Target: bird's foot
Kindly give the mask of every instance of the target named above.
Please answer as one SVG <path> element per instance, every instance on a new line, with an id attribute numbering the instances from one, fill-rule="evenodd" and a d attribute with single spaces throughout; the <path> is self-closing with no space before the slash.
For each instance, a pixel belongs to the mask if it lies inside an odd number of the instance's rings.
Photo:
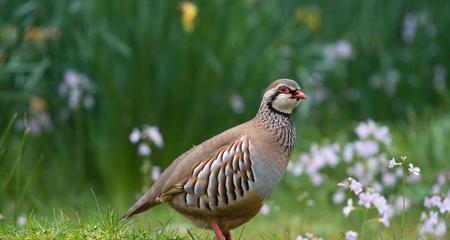
<path id="1" fill-rule="evenodd" d="M 223 234 L 225 238 L 225 240 L 232 240 L 232 238 L 231 234 L 229 230 L 225 230 L 227 231 L 223 231 Z"/>
<path id="2" fill-rule="evenodd" d="M 226 240 L 224 235 L 223 235 L 221 230 L 220 228 L 217 220 L 211 220 L 209 223 L 212 228 L 213 229 L 216 236 L 216 239 L 219 240 Z"/>

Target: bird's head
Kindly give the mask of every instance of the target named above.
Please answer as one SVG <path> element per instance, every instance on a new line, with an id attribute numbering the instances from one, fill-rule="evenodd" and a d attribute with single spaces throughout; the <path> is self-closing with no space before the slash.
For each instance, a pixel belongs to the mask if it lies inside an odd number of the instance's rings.
<path id="1" fill-rule="evenodd" d="M 291 114 L 292 110 L 298 105 L 301 100 L 307 99 L 306 95 L 302 92 L 300 86 L 295 81 L 288 79 L 279 79 L 270 84 L 266 90 L 263 97 L 263 104 L 267 104 L 271 110 L 285 114 Z"/>

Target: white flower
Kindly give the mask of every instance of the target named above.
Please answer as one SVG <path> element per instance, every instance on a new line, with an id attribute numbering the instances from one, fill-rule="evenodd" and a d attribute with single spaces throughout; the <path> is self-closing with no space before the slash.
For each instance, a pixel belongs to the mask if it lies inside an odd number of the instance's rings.
<path id="1" fill-rule="evenodd" d="M 137 143 L 140 139 L 140 133 L 139 129 L 135 128 L 134 127 L 130 135 L 129 134 L 129 138 L 130 142 L 135 143 Z"/>
<path id="2" fill-rule="evenodd" d="M 347 201 L 347 207 L 346 205 L 343 209 L 343 213 L 345 217 L 349 217 L 348 216 L 354 208 L 353 205 L 353 201 L 350 197 Z"/>
<path id="3" fill-rule="evenodd" d="M 21 214 L 18 218 L 17 220 L 17 224 L 20 228 L 21 227 L 25 226 L 27 222 L 27 218 L 25 214 Z"/>
<path id="4" fill-rule="evenodd" d="M 357 237 L 359 235 L 355 232 L 351 230 L 350 230 L 346 232 L 345 236 L 346 240 L 357 240 Z"/>
<path id="5" fill-rule="evenodd" d="M 307 240 L 307 238 L 304 238 L 302 235 L 298 235 L 295 240 Z"/>
<path id="6" fill-rule="evenodd" d="M 421 172 L 420 168 L 417 167 L 413 167 L 415 166 L 411 163 L 407 166 L 409 166 L 408 169 L 411 174 L 418 176 L 420 175 L 420 170 Z"/>
<path id="7" fill-rule="evenodd" d="M 0 221 L 1 221 L 5 219 L 4 215 L 0 214 Z"/>
<path id="8" fill-rule="evenodd" d="M 265 216 L 269 214 L 270 213 L 270 209 L 269 205 L 265 204 L 261 207 L 260 212 L 261 214 Z"/>
<path id="9" fill-rule="evenodd" d="M 397 162 L 396 163 L 395 158 L 392 158 L 389 162 L 389 166 L 387 167 L 392 168 L 396 166 L 401 166 L 402 164 L 401 162 Z"/>
<path id="10" fill-rule="evenodd" d="M 141 156 L 149 156 L 151 154 L 151 150 L 149 146 L 146 144 L 144 143 L 140 143 L 142 144 L 139 144 L 138 150 L 138 154 Z"/>

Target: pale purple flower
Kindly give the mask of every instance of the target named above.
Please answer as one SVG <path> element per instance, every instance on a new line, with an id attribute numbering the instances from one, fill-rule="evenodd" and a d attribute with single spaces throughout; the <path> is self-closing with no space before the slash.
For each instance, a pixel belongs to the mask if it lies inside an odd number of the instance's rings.
<path id="1" fill-rule="evenodd" d="M 389 130 L 389 128 L 385 126 L 380 126 L 373 134 L 375 139 L 379 141 L 384 143 L 386 146 L 390 146 L 392 142 L 391 136 Z"/>
<path id="2" fill-rule="evenodd" d="M 387 214 L 383 214 L 382 216 L 383 217 L 378 220 L 386 227 L 389 227 L 390 225 L 390 218 Z"/>
<path id="3" fill-rule="evenodd" d="M 80 83 L 81 83 L 83 76 L 83 75 L 78 73 L 78 72 L 68 69 L 70 70 L 66 70 L 64 74 L 64 82 L 66 85 L 67 86 L 71 88 L 77 88 Z"/>
<path id="4" fill-rule="evenodd" d="M 329 59 L 333 61 L 335 59 L 339 59 L 346 60 L 352 57 L 353 51 L 351 44 L 348 41 L 344 40 L 340 40 L 334 43 L 330 44 L 328 44 L 325 48 L 325 56 Z"/>
<path id="5" fill-rule="evenodd" d="M 445 212 L 450 213 L 450 196 L 448 196 L 439 203 L 441 204 L 438 204 L 438 207 L 441 213 L 444 214 Z"/>
<path id="6" fill-rule="evenodd" d="M 139 130 L 140 129 L 135 128 L 134 127 L 130 135 L 129 134 L 129 138 L 130 142 L 135 143 L 137 143 L 140 139 L 141 134 Z"/>
<path id="7" fill-rule="evenodd" d="M 241 96 L 236 94 L 234 94 L 230 97 L 229 101 L 232 111 L 237 114 L 240 114 L 244 112 L 245 108 L 244 102 Z"/>
<path id="8" fill-rule="evenodd" d="M 420 168 L 416 167 L 414 167 L 414 166 L 411 162 L 408 166 L 408 171 L 412 174 L 418 176 L 420 175 L 420 170 L 421 172 Z"/>
<path id="9" fill-rule="evenodd" d="M 363 191 L 362 186 L 363 185 L 356 180 L 350 177 L 345 181 L 337 184 L 338 186 L 350 189 L 352 191 L 357 195 Z"/>
<path id="10" fill-rule="evenodd" d="M 383 173 L 382 176 L 382 180 L 383 184 L 387 187 L 392 187 L 396 184 L 397 180 L 397 178 L 395 174 L 389 173 Z"/>
<path id="11" fill-rule="evenodd" d="M 389 160 L 389 166 L 387 167 L 392 168 L 396 166 L 401 166 L 402 164 L 401 162 L 397 162 L 396 163 L 395 158 L 391 158 L 393 159 Z"/>
<path id="12" fill-rule="evenodd" d="M 439 238 L 441 238 L 445 236 L 447 228 L 446 225 L 445 221 L 441 221 L 437 223 L 434 231 L 434 235 Z"/>
<path id="13" fill-rule="evenodd" d="M 69 109 L 73 110 L 77 109 L 82 105 L 85 109 L 89 110 L 93 108 L 95 104 L 95 100 L 93 96 L 94 89 L 90 81 L 87 76 L 81 73 L 77 72 L 73 70 L 67 70 L 64 74 L 64 78 L 59 87 L 59 95 L 64 98 L 67 98 L 67 102 Z"/>
<path id="14" fill-rule="evenodd" d="M 353 145 L 348 143 L 348 145 L 347 143 L 344 147 L 343 156 L 343 158 L 345 162 L 350 162 L 353 158 L 353 154 L 354 150 L 353 149 Z"/>
<path id="15" fill-rule="evenodd" d="M 388 209 L 388 207 L 387 200 L 377 192 L 373 192 L 371 196 L 372 200 L 372 203 L 379 213 L 380 214 L 381 214 L 385 213 Z"/>
<path id="16" fill-rule="evenodd" d="M 380 126 L 374 122 L 375 121 L 369 119 L 368 121 L 364 122 L 360 122 L 355 129 L 355 132 L 361 140 L 363 140 L 368 139 L 371 135 L 376 140 L 383 143 L 387 146 L 390 146 L 392 141 L 388 126 Z M 391 73 L 391 77 L 393 80 L 395 74 Z"/>
<path id="17" fill-rule="evenodd" d="M 360 122 L 355 129 L 356 134 L 357 134 L 360 139 L 366 139 L 371 135 L 372 135 L 375 130 L 376 132 L 377 127 L 376 123 L 374 121 L 370 120 L 366 121 L 368 122 Z"/>
<path id="18" fill-rule="evenodd" d="M 261 214 L 265 216 L 269 214 L 270 213 L 270 209 L 269 205 L 265 203 L 261 208 L 260 211 Z"/>
<path id="19" fill-rule="evenodd" d="M 152 169 L 152 178 L 155 182 L 160 176 L 161 172 L 161 168 L 158 166 L 153 166 Z"/>
<path id="20" fill-rule="evenodd" d="M 364 192 L 359 195 L 359 199 L 358 204 L 364 206 L 365 208 L 369 208 L 371 207 L 372 199 L 372 194 L 368 192 Z"/>
<path id="21" fill-rule="evenodd" d="M 355 142 L 355 149 L 358 154 L 362 157 L 367 158 L 374 156 L 379 150 L 379 146 L 377 142 L 370 140 L 363 140 Z"/>
<path id="22" fill-rule="evenodd" d="M 403 197 L 400 196 L 395 199 L 394 206 L 397 213 L 401 213 L 403 210 L 404 209 L 406 210 L 410 208 L 411 204 L 411 200 L 408 198 L 404 197 L 404 201 L 403 200 Z M 403 205 L 403 201 L 404 203 L 404 207 Z"/>
<path id="23" fill-rule="evenodd" d="M 437 212 L 433 211 L 431 211 L 428 216 L 426 213 L 422 213 L 421 218 L 422 225 L 420 229 L 420 235 L 429 235 L 434 237 L 434 239 L 440 239 L 444 236 L 446 232 L 446 228 L 445 221 L 440 219 Z"/>
<path id="24" fill-rule="evenodd" d="M 140 143 L 142 144 L 139 144 L 138 150 L 138 154 L 141 156 L 149 156 L 151 154 L 151 150 L 149 146 L 146 144 L 144 143 Z"/>
<path id="25" fill-rule="evenodd" d="M 350 181 L 350 185 L 349 188 L 357 195 L 363 191 L 362 186 L 362 184 L 357 181 L 353 179 Z"/>
<path id="26" fill-rule="evenodd" d="M 334 204 L 339 204 L 343 202 L 345 197 L 345 195 L 344 191 L 340 190 L 339 190 L 335 192 L 332 197 L 332 200 Z"/>
<path id="27" fill-rule="evenodd" d="M 361 178 L 364 176 L 365 176 L 365 169 L 364 164 L 360 163 L 362 162 L 357 162 L 353 167 L 349 167 L 347 170 L 348 174 L 356 177 Z"/>
<path id="28" fill-rule="evenodd" d="M 354 209 L 353 205 L 353 201 L 350 197 L 347 201 L 347 205 L 343 208 L 343 213 L 345 217 L 348 217 L 352 210 Z"/>
<path id="29" fill-rule="evenodd" d="M 145 125 L 144 127 L 143 134 L 150 140 L 159 148 L 163 147 L 164 144 L 163 139 L 158 127 L 157 126 L 153 126 Z"/>
<path id="30" fill-rule="evenodd" d="M 426 197 L 424 200 L 424 205 L 426 208 L 437 207 L 441 204 L 441 200 L 442 200 L 441 196 L 438 195 L 434 195 L 429 198 L 430 197 Z"/>
<path id="31" fill-rule="evenodd" d="M 312 184 L 315 186 L 319 186 L 323 181 L 323 176 L 318 173 L 314 173 L 310 175 Z"/>
<path id="32" fill-rule="evenodd" d="M 382 192 L 383 188 L 383 185 L 380 183 L 376 181 L 375 180 L 372 184 L 372 186 L 371 186 L 374 191 L 378 192 Z"/>
<path id="33" fill-rule="evenodd" d="M 304 238 L 302 235 L 298 235 L 295 240 L 307 240 L 307 238 Z"/>
<path id="34" fill-rule="evenodd" d="M 346 232 L 345 237 L 346 240 L 357 240 L 358 234 L 354 231 L 350 230 Z"/>

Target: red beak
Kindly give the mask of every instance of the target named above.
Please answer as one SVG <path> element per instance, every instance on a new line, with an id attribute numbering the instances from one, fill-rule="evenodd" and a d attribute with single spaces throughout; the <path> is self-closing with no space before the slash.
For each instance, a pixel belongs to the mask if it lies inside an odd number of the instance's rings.
<path id="1" fill-rule="evenodd" d="M 307 98 L 307 97 L 303 92 L 299 90 L 295 90 L 294 94 L 293 95 L 293 99 L 294 97 L 297 101 L 300 100 L 306 100 Z"/>

